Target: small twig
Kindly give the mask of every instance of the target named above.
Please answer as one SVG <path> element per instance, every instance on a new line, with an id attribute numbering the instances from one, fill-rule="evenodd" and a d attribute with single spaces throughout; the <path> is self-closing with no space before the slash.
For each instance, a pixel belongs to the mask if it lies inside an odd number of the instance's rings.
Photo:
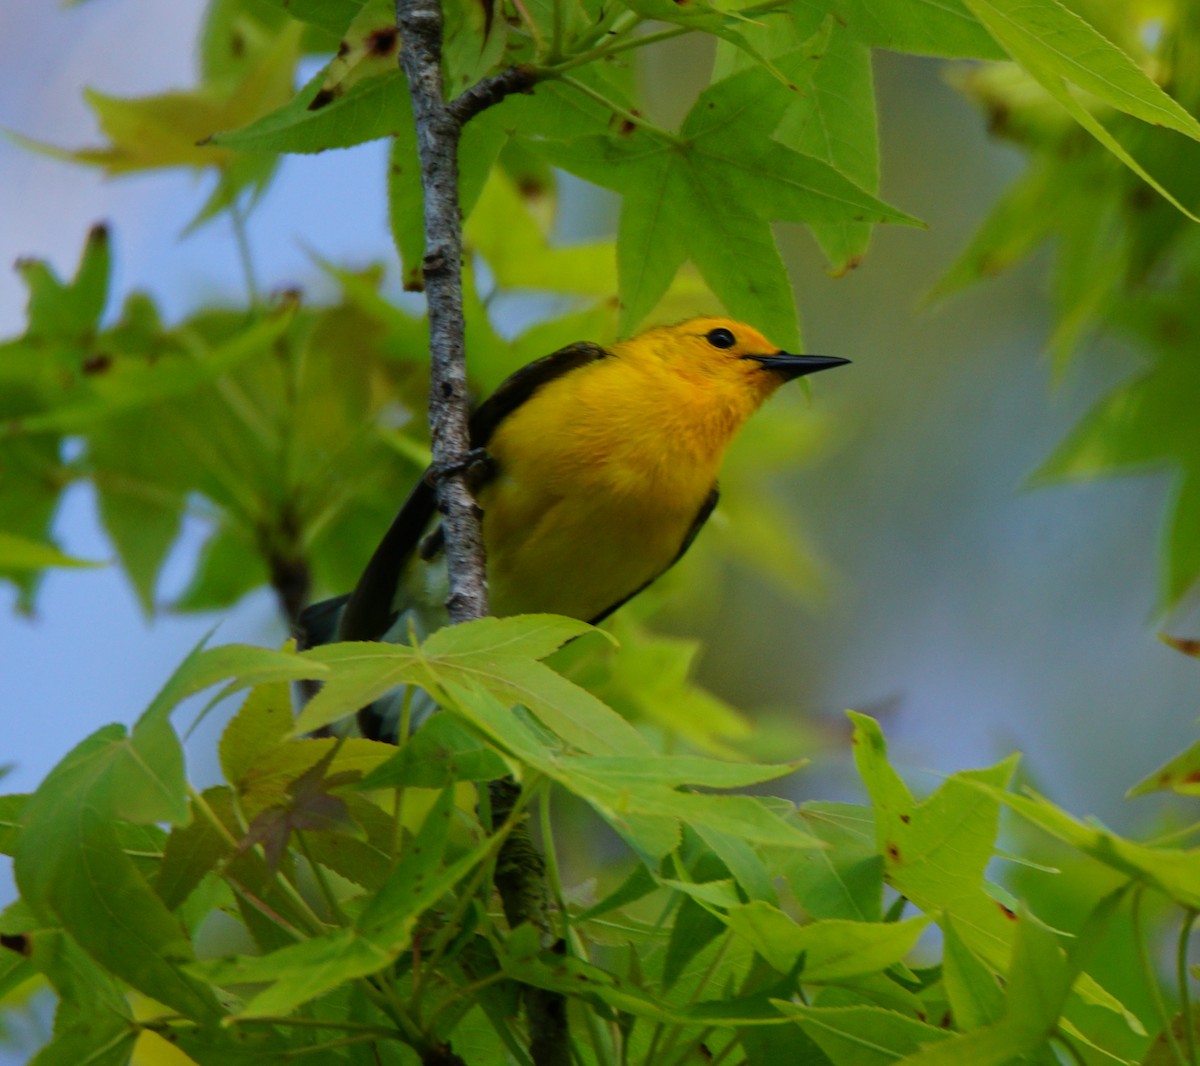
<path id="1" fill-rule="evenodd" d="M 460 125 L 465 123 L 480 112 L 498 103 L 512 93 L 529 93 L 538 82 L 538 73 L 533 66 L 518 65 L 506 69 L 471 86 L 447 105 L 447 110 Z"/>

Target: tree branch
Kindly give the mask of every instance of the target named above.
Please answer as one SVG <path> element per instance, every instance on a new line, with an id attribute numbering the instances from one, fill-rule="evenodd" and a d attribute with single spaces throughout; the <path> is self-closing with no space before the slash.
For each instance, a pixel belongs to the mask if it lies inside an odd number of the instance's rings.
<path id="1" fill-rule="evenodd" d="M 485 560 L 479 512 L 468 483 L 469 440 L 462 286 L 462 235 L 457 156 L 462 124 L 511 93 L 530 91 L 537 78 L 532 67 L 511 67 L 474 85 L 447 104 L 441 72 L 443 17 L 439 0 L 396 0 L 396 18 L 402 41 L 400 59 L 412 96 L 424 197 L 425 253 L 422 263 L 430 324 L 431 387 L 429 411 L 436 493 L 442 515 L 450 593 L 446 604 L 453 623 L 479 618 L 488 612 Z M 511 928 L 529 920 L 538 930 L 544 947 L 555 946 L 543 861 L 524 822 L 507 837 L 498 854 L 495 881 Z M 571 1066 L 565 1000 L 560 994 L 526 986 L 524 996 L 530 1036 L 530 1055 L 535 1066 Z M 521 791 L 511 777 L 489 783 L 494 828 L 505 821 Z"/>
<path id="2" fill-rule="evenodd" d="M 447 472 L 437 479 L 436 490 L 443 521 L 450 592 L 446 603 L 452 623 L 483 617 L 488 612 L 485 558 L 478 510 L 460 467 L 470 447 L 469 440 L 461 271 L 462 249 L 457 157 L 461 122 L 445 102 L 441 69 L 443 18 L 439 0 L 397 0 L 397 24 L 402 40 L 400 62 L 408 80 L 412 98 L 424 195 L 425 249 L 423 264 L 430 328 L 431 383 L 429 409 L 434 469 Z"/>
<path id="3" fill-rule="evenodd" d="M 507 68 L 490 77 L 484 79 L 465 90 L 448 105 L 448 109 L 461 126 L 481 111 L 500 102 L 504 97 L 513 93 L 530 93 L 538 79 L 537 70 L 525 64 Z"/>

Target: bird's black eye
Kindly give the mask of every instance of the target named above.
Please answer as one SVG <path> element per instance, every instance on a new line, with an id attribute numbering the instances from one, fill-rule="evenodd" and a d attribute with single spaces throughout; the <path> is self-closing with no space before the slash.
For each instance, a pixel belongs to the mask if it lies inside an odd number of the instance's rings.
<path id="1" fill-rule="evenodd" d="M 732 332 L 725 328 L 715 328 L 707 333 L 706 340 L 714 347 L 721 349 L 727 349 L 733 347 L 736 343 L 736 339 Z"/>

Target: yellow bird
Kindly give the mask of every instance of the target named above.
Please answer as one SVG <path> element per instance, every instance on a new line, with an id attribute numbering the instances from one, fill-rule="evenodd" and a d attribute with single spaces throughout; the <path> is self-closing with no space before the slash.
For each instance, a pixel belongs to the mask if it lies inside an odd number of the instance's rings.
<path id="1" fill-rule="evenodd" d="M 750 326 L 721 317 L 703 317 L 649 331 L 610 346 L 576 343 L 517 370 L 476 411 L 470 421 L 471 447 L 487 450 L 486 472 L 476 489 L 486 550 L 490 606 L 496 616 L 547 611 L 597 623 L 651 583 L 684 554 L 718 502 L 717 476 L 723 456 L 743 424 L 778 387 L 793 378 L 848 363 L 840 357 L 787 354 Z M 351 594 L 311 606 L 300 619 L 308 645 L 333 640 L 406 640 L 411 626 L 420 637 L 445 622 L 446 585 L 434 490 L 424 477 L 404 504 Z M 359 715 L 362 733 L 378 739 L 395 730 L 393 717 L 379 701 Z"/>

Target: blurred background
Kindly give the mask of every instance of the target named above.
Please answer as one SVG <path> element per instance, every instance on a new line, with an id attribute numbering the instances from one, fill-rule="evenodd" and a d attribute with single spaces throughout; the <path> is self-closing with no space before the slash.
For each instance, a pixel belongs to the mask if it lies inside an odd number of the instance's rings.
<path id="1" fill-rule="evenodd" d="M 1166 622 L 1155 616 L 1158 525 L 1171 485 L 1165 473 L 1027 492 L 1022 483 L 1097 397 L 1138 369 L 1138 360 L 1114 340 L 1101 338 L 1058 384 L 1042 354 L 1049 322 L 1039 261 L 927 311 L 920 302 L 1022 163 L 1016 151 L 988 140 L 979 114 L 944 81 L 944 62 L 880 54 L 876 62 L 885 200 L 925 220 L 929 229 L 880 228 L 865 263 L 842 279 L 826 276 L 816 246 L 798 226 L 783 233 L 809 351 L 850 357 L 854 366 L 816 381 L 810 402 L 824 428 L 817 456 L 777 483 L 801 534 L 817 547 L 823 569 L 822 592 L 803 604 L 735 571 L 695 629 L 676 617 L 673 627 L 705 641 L 699 679 L 738 706 L 813 717 L 820 731 L 842 737 L 847 706 L 880 716 L 901 771 L 915 782 L 1021 750 L 1038 788 L 1069 809 L 1129 830 L 1155 823 L 1155 799 L 1122 800 L 1126 788 L 1193 739 L 1200 680 L 1199 665 L 1156 641 L 1158 628 L 1189 635 L 1200 623 L 1191 613 Z M 7 791 L 29 791 L 80 738 L 108 721 L 131 722 L 187 651 L 216 625 L 216 640 L 276 644 L 285 636 L 270 593 L 253 594 L 226 616 L 144 616 L 118 569 L 49 572 L 32 618 L 16 614 L 12 589 L 0 587 L 0 669 Z M 69 276 L 89 226 L 103 219 L 114 229 L 115 303 L 133 288 L 150 290 L 170 320 L 205 302 L 240 299 L 243 282 L 232 234 L 224 221 L 178 238 L 209 188 L 178 172 L 112 181 L 0 138 L 0 261 L 35 255 Z M 48 2 L 8 6 L 0 41 L 0 127 L 69 148 L 97 142 L 99 135 L 79 93 L 85 85 L 124 96 L 191 84 L 200 1 L 95 0 L 70 10 Z M 280 177 L 250 220 L 249 233 L 261 281 L 269 290 L 298 285 L 316 299 L 329 289 L 310 252 L 352 268 L 393 259 L 383 188 L 384 145 L 285 159 Z M 56 522 L 57 541 L 71 555 L 112 558 L 88 488 L 71 489 Z M 800 796 L 857 797 L 846 745 L 835 739 L 833 756 L 794 780 Z M 23 330 L 25 291 L 14 272 L 0 271 L 0 329 L 6 338 Z M 200 727 L 190 745 L 195 780 L 211 781 L 219 714 Z M 165 573 L 160 598 L 177 593 L 203 530 L 189 527 Z M 612 204 L 600 199 L 578 233 L 601 227 Z M 0 903 L 14 895 L 5 869 Z"/>

